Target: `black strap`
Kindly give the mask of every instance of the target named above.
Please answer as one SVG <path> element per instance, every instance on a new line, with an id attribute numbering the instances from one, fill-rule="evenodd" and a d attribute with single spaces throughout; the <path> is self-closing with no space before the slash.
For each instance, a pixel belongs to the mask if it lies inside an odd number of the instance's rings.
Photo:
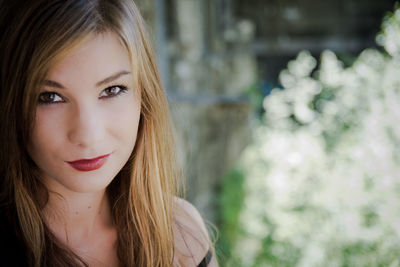
<path id="1" fill-rule="evenodd" d="M 206 255 L 197 267 L 207 267 L 207 266 L 210 262 L 212 258 L 212 254 L 211 250 L 208 250 Z"/>

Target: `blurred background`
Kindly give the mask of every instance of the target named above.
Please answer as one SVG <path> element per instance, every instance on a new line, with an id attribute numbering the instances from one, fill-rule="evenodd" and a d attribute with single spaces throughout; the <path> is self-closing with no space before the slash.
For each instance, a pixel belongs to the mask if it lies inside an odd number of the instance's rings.
<path id="1" fill-rule="evenodd" d="M 135 0 L 144 16 L 154 41 L 163 82 L 168 95 L 178 144 L 178 158 L 186 178 L 186 197 L 197 206 L 205 218 L 216 227 L 216 250 L 221 266 L 400 266 L 400 11 L 395 1 L 378 0 Z"/>

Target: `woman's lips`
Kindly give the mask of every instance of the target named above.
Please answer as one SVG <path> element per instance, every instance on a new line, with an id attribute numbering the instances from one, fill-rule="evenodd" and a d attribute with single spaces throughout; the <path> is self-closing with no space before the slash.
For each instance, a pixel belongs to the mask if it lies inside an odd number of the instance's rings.
<path id="1" fill-rule="evenodd" d="M 83 159 L 75 161 L 67 162 L 68 163 L 74 168 L 79 171 L 92 171 L 101 168 L 107 160 L 110 154 L 107 154 L 96 158 L 90 159 Z"/>

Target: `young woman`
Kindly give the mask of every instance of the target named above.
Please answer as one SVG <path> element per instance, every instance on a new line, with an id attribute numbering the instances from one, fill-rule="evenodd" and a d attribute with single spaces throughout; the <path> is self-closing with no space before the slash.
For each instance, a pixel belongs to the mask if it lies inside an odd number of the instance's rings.
<path id="1" fill-rule="evenodd" d="M 0 0 L 0 29 L 1 33 L 0 52 L 0 139 L 0 191 L 0 266 L 217 266 L 203 221 L 196 209 L 186 201 L 177 198 L 178 188 L 168 110 L 154 58 L 141 16 L 132 0 Z"/>

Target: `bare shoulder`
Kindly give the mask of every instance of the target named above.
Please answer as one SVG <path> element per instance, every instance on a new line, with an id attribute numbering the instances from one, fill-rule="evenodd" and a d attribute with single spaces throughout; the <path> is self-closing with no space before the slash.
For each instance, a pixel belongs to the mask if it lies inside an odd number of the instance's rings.
<path id="1" fill-rule="evenodd" d="M 198 266 L 207 254 L 208 250 L 213 253 L 213 247 L 208 235 L 207 229 L 203 219 L 199 212 L 192 204 L 185 200 L 180 198 L 175 198 L 174 205 L 174 231 L 175 253 L 175 263 L 179 266 Z M 217 266 L 215 255 L 213 255 L 211 261 L 208 266 L 212 267 Z"/>
<path id="2" fill-rule="evenodd" d="M 176 197 L 174 199 L 175 208 L 174 208 L 176 219 L 178 219 L 180 222 L 185 224 L 185 225 L 195 229 L 203 234 L 207 235 L 207 232 L 205 224 L 203 219 L 196 207 L 186 200 Z"/>

